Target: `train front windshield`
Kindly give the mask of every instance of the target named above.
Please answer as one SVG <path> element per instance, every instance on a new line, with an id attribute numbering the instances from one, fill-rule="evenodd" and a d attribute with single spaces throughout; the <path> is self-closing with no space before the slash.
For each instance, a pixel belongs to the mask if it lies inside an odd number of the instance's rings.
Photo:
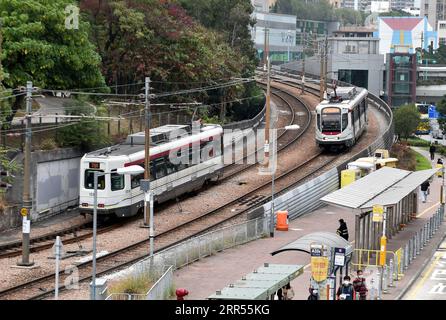
<path id="1" fill-rule="evenodd" d="M 322 132 L 341 132 L 341 110 L 338 108 L 333 107 L 330 107 L 322 109 L 321 116 L 321 126 Z"/>

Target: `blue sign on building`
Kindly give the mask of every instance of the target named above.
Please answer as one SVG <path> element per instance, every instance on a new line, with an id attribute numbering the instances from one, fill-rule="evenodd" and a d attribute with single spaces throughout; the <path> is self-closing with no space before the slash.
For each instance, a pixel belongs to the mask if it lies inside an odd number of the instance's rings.
<path id="1" fill-rule="evenodd" d="M 438 112 L 436 111 L 436 107 L 434 105 L 430 105 L 428 109 L 428 117 L 431 119 L 437 119 L 438 117 Z"/>

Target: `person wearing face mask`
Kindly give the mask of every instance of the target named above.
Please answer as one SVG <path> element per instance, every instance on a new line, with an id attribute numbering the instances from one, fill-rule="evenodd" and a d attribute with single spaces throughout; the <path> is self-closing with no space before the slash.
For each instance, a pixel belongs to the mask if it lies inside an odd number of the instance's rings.
<path id="1" fill-rule="evenodd" d="M 356 293 L 359 294 L 359 300 L 366 300 L 368 290 L 366 286 L 366 280 L 363 276 L 363 274 L 362 270 L 358 270 L 357 273 L 357 277 L 353 282 L 353 286 Z"/>
<path id="2" fill-rule="evenodd" d="M 344 280 L 342 284 L 338 289 L 337 294 L 338 300 L 355 300 L 355 291 L 353 286 L 350 282 L 351 278 L 347 275 L 342 279 Z"/>

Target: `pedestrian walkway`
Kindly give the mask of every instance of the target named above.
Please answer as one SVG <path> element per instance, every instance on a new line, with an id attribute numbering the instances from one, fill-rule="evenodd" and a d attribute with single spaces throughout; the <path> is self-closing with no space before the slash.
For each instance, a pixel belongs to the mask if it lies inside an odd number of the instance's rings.
<path id="1" fill-rule="evenodd" d="M 332 206 L 325 206 L 305 216 L 290 222 L 289 231 L 285 232 L 276 231 L 274 238 L 264 238 L 249 243 L 220 253 L 175 271 L 174 280 L 176 287 L 186 288 L 189 292 L 188 299 L 205 299 L 219 290 L 242 277 L 264 263 L 300 264 L 305 266 L 305 272 L 291 283 L 295 292 L 294 300 L 306 300 L 309 294 L 308 290 L 310 282 L 309 254 L 295 251 L 280 254 L 272 257 L 271 252 L 309 233 L 320 231 L 335 232 L 339 225 L 338 220 L 342 218 L 346 221 L 349 229 L 350 237 L 349 241 L 353 242 L 355 232 L 354 225 L 355 215 L 354 211 Z M 441 178 L 435 177 L 431 185 L 431 191 L 426 203 L 419 202 L 419 213 L 416 219 L 409 223 L 403 230 L 389 240 L 388 250 L 395 251 L 404 245 L 426 222 L 435 212 L 439 205 L 440 186 L 442 182 Z M 386 300 L 397 299 L 414 280 L 426 261 L 429 261 L 441 238 L 446 233 L 446 226 L 443 225 L 405 272 L 404 277 L 399 281 L 395 282 L 396 286 L 390 289 L 388 293 L 381 297 Z M 420 150 L 416 150 L 426 156 L 427 152 Z M 367 276 L 367 271 L 363 274 Z"/>

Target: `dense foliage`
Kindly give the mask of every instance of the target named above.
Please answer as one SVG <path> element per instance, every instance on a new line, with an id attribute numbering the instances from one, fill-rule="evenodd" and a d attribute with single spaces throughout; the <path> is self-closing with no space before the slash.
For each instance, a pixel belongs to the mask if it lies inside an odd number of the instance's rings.
<path id="1" fill-rule="evenodd" d="M 57 142 L 60 147 L 79 147 L 81 150 L 86 151 L 103 147 L 110 143 L 110 138 L 105 133 L 105 123 L 102 121 L 97 121 L 89 118 L 85 118 L 76 123 L 63 124 L 61 128 L 57 130 Z M 67 111 L 67 115 L 83 115 L 87 116 L 96 114 L 97 115 L 106 115 L 105 109 L 102 107 L 97 107 L 96 109 L 85 101 L 81 100 L 75 100 L 66 103 L 64 106 Z"/>
<path id="2" fill-rule="evenodd" d="M 100 58 L 94 47 L 89 40 L 89 25 L 81 20 L 79 26 L 79 30 L 69 30 L 65 28 L 65 22 L 66 16 L 64 11 L 67 5 L 74 2 L 70 0 L 0 0 L 0 17 L 3 21 L 2 33 L 3 39 L 2 63 L 7 75 L 4 80 L 4 84 L 10 88 L 14 88 L 25 85 L 27 81 L 33 80 L 34 85 L 45 88 L 55 88 L 60 89 L 101 86 L 105 84 L 100 71 Z"/>
<path id="3" fill-rule="evenodd" d="M 407 140 L 410 136 L 414 134 L 420 122 L 420 115 L 414 104 L 404 105 L 399 107 L 394 113 L 395 131 L 399 136 L 399 137 Z"/>
<path id="4" fill-rule="evenodd" d="M 346 8 L 335 8 L 326 0 L 310 2 L 303 0 L 278 0 L 272 8 L 272 11 L 277 13 L 290 14 L 296 15 L 298 19 L 314 20 L 321 21 L 339 21 L 342 26 L 351 25 L 363 25 L 365 18 L 365 14 L 355 10 Z"/>

